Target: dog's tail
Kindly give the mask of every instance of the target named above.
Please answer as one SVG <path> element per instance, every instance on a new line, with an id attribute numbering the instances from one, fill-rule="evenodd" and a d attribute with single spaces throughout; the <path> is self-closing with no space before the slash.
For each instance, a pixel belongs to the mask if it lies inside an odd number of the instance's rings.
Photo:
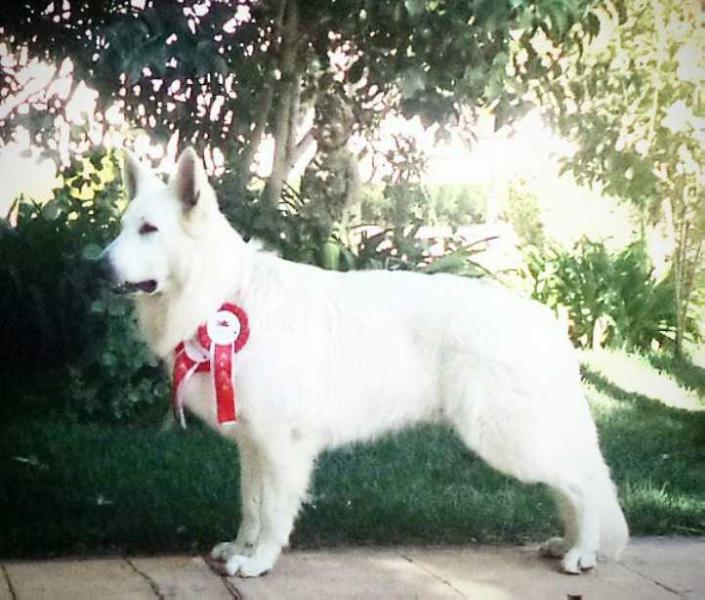
<path id="1" fill-rule="evenodd" d="M 628 541 L 629 535 L 627 523 L 618 501 L 616 488 L 610 477 L 607 467 L 605 466 L 604 473 L 596 490 L 600 525 L 600 545 L 599 550 L 602 555 L 613 560 L 618 560 Z"/>

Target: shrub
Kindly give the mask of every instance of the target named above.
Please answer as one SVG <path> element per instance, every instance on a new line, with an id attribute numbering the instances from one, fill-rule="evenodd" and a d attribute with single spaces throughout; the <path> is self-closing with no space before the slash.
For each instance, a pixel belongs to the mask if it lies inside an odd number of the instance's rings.
<path id="1" fill-rule="evenodd" d="M 328 269 L 342 271 L 368 269 L 415 270 L 430 273 L 446 272 L 472 276 L 486 275 L 487 271 L 472 260 L 472 256 L 483 249 L 477 246 L 468 246 L 459 236 L 445 241 L 443 251 L 440 256 L 430 253 L 431 242 L 416 239 L 415 234 L 427 218 L 427 193 L 419 184 L 399 183 L 380 186 L 385 206 L 383 219 L 375 223 L 384 228 L 374 235 L 362 235 L 351 247 L 338 235 L 329 236 L 321 233 L 328 229 L 319 227 L 314 215 L 306 209 L 307 199 L 291 187 L 285 187 L 282 200 L 276 208 L 262 202 L 257 194 L 251 192 L 239 201 L 223 207 L 225 214 L 245 239 L 257 238 L 286 259 L 313 264 Z M 220 197 L 231 197 L 235 180 L 225 177 L 215 185 Z"/>
<path id="2" fill-rule="evenodd" d="M 445 184 L 425 184 L 423 202 L 414 208 L 414 213 L 428 225 L 444 225 L 459 226 L 483 221 L 486 210 L 486 190 L 483 185 L 467 183 L 449 183 Z M 400 193 L 406 193 L 404 184 L 375 183 L 364 185 L 361 190 L 361 213 L 363 223 L 390 224 L 394 221 L 396 210 L 393 200 L 395 192 L 391 190 L 398 187 Z"/>
<path id="3" fill-rule="evenodd" d="M 2 370 L 49 370 L 77 357 L 80 353 L 91 351 L 101 320 L 86 317 L 92 296 L 97 292 L 91 267 L 84 254 L 99 248 L 115 227 L 116 211 L 109 198 L 117 193 L 113 184 L 104 185 L 100 195 L 86 200 L 85 184 L 97 186 L 94 170 L 81 164 L 64 173 L 65 186 L 57 190 L 54 199 L 42 206 L 21 197 L 18 202 L 15 228 L 4 224 L 0 232 L 0 287 L 4 290 L 0 300 L 4 323 L 2 330 Z M 102 158 L 95 157 L 96 164 L 102 166 Z"/>
<path id="4" fill-rule="evenodd" d="M 530 251 L 527 261 L 529 274 L 533 282 L 533 297 L 555 309 L 560 305 L 568 309 L 571 337 L 576 346 L 592 347 L 596 341 L 612 347 L 647 350 L 655 343 L 660 346 L 671 346 L 674 340 L 676 321 L 675 291 L 670 276 L 658 282 L 654 277 L 652 265 L 643 244 L 637 241 L 618 253 L 610 253 L 603 243 L 581 239 L 570 252 L 553 246 L 544 252 Z M 604 340 L 596 340 L 596 326 L 600 318 L 606 323 Z M 694 337 L 699 335 L 694 318 L 688 321 L 688 333 Z"/>
<path id="5" fill-rule="evenodd" d="M 541 211 L 536 194 L 532 191 L 527 181 L 521 177 L 512 181 L 509 187 L 506 205 L 502 212 L 502 218 L 511 224 L 523 244 L 542 248 L 546 242 L 543 222 L 541 218 Z"/>
<path id="6" fill-rule="evenodd" d="M 110 298 L 96 280 L 93 261 L 107 242 L 115 235 L 122 206 L 116 159 L 113 155 L 100 153 L 85 159 L 76 160 L 62 173 L 64 184 L 50 201 L 42 206 L 23 198 L 18 199 L 16 226 L 3 224 L 0 235 L 0 306 L 4 319 L 0 344 L 2 377 L 17 376 L 20 371 L 25 378 L 53 376 L 63 381 L 64 395 L 56 400 L 72 418 L 123 421 L 146 413 L 165 392 L 163 378 L 136 335 L 133 316 L 128 305 Z M 19 398 L 5 398 L 5 402 L 19 402 Z"/>

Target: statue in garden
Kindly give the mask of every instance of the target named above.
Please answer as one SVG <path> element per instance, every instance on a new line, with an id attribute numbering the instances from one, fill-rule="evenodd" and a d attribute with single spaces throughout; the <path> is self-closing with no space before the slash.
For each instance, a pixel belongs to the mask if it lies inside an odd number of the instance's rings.
<path id="1" fill-rule="evenodd" d="M 318 225 L 318 230 L 322 240 L 328 239 L 339 224 L 339 233 L 344 241 L 349 241 L 349 231 L 359 200 L 360 179 L 358 161 L 347 145 L 352 134 L 354 121 L 353 112 L 349 104 L 340 93 L 331 93 L 323 96 L 316 102 L 313 131 L 314 138 L 317 143 L 317 153 L 304 172 L 301 184 L 301 193 L 307 201 L 306 209 Z"/>

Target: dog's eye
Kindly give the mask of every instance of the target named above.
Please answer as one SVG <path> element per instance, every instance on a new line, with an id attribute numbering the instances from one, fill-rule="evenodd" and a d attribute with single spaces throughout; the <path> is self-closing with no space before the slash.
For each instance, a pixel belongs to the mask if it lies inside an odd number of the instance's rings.
<path id="1" fill-rule="evenodd" d="M 149 223 L 145 222 L 141 226 L 139 230 L 139 234 L 143 235 L 153 233 L 158 231 L 157 227 Z"/>

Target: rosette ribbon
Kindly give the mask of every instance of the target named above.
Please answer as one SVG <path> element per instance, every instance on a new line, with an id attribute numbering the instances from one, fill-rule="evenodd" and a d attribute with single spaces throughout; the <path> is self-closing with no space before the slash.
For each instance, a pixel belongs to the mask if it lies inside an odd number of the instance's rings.
<path id="1" fill-rule="evenodd" d="M 194 337 L 179 344 L 174 351 L 173 386 L 172 405 L 175 416 L 184 428 L 185 422 L 182 387 L 195 372 L 209 372 L 215 405 L 216 418 L 219 424 L 232 423 L 237 420 L 236 391 L 233 378 L 234 356 L 245 344 L 249 336 L 249 325 L 247 315 L 241 307 L 231 303 L 225 303 L 207 322 L 199 326 Z"/>

